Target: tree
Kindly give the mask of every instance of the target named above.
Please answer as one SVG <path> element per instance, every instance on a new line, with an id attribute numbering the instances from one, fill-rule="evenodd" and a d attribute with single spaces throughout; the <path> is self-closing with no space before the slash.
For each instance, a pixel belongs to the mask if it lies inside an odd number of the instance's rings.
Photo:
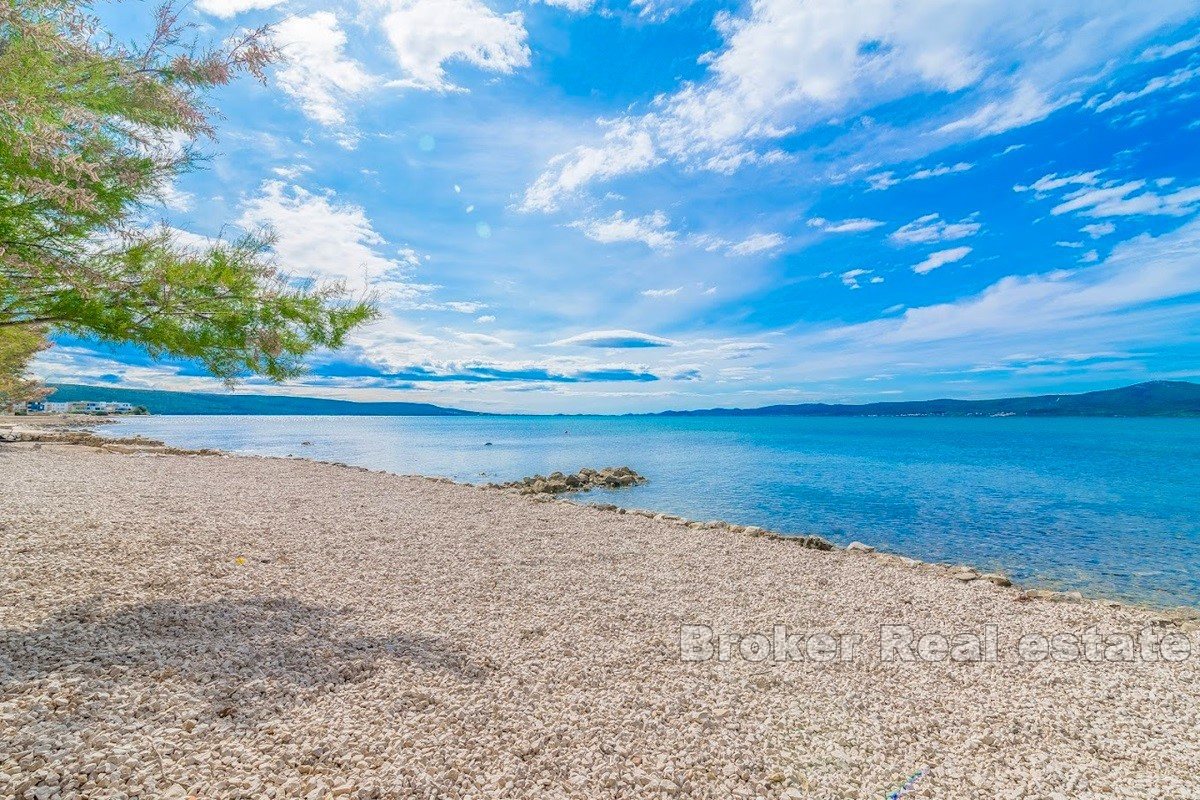
<path id="1" fill-rule="evenodd" d="M 43 332 L 38 326 L 0 328 L 0 412 L 15 404 L 39 400 L 50 393 L 36 381 L 22 377 L 34 355 L 46 346 Z"/>
<path id="2" fill-rule="evenodd" d="M 148 212 L 180 175 L 200 165 L 196 142 L 211 135 L 214 110 L 205 103 L 206 94 L 244 72 L 262 80 L 264 67 L 277 56 L 266 29 L 254 30 L 221 47 L 201 48 L 173 5 L 160 7 L 152 36 L 143 47 L 124 46 L 105 33 L 79 0 L 0 0 L 0 331 L 36 332 L 46 326 L 107 341 L 141 345 L 153 355 L 196 359 L 225 381 L 256 373 L 278 381 L 303 371 L 303 358 L 315 348 L 340 348 L 348 332 L 376 314 L 369 298 L 350 298 L 343 284 L 293 280 L 273 260 L 269 231 L 205 243 L 147 219 Z"/>

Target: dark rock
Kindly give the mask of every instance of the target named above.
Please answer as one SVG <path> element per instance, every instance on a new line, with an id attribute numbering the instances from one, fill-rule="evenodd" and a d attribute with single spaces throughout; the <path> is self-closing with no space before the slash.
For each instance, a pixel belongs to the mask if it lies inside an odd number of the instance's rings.
<path id="1" fill-rule="evenodd" d="M 598 470 L 587 468 L 580 469 L 577 473 L 567 475 L 561 472 L 555 472 L 547 476 L 538 475 L 526 477 L 521 480 L 503 484 L 487 484 L 491 488 L 514 488 L 525 494 L 557 494 L 575 491 L 587 491 L 599 487 L 616 489 L 638 485 L 646 482 L 646 478 L 626 466 Z"/>

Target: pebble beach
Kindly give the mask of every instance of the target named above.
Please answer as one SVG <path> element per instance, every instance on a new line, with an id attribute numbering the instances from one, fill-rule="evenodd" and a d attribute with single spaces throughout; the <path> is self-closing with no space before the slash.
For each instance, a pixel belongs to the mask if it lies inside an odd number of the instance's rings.
<path id="1" fill-rule="evenodd" d="M 153 447 L 83 440 L 0 442 L 0 797 L 29 798 L 788 798 L 1200 798 L 1200 639 L 1195 616 L 1008 586 L 953 565 L 927 565 L 863 547 L 827 549 L 796 539 L 567 500 L 304 460 L 174 452 Z M 1088 632 L 1114 642 L 1133 635 L 1158 641 L 1126 659 L 1119 649 L 1041 657 L 1018 645 L 1026 637 L 1082 636 Z M 880 640 L 903 628 L 933 643 L 910 658 L 889 658 Z M 758 646 L 782 627 L 809 643 L 764 657 Z M 968 642 L 975 636 L 989 643 L 981 656 L 941 650 L 938 637 Z"/>

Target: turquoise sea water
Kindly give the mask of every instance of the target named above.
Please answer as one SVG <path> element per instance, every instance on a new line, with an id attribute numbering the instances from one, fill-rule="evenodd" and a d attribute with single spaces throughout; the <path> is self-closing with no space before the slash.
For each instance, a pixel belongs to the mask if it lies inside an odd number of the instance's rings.
<path id="1" fill-rule="evenodd" d="M 460 481 L 487 482 L 589 466 L 629 465 L 651 479 L 644 487 L 579 496 L 583 499 L 661 510 L 701 520 L 720 519 L 794 533 L 817 533 L 843 544 L 856 540 L 924 560 L 963 563 L 1004 571 L 1020 582 L 1162 605 L 1200 605 L 1200 420 L 969 418 L 705 418 L 579 417 L 190 417 L 134 417 L 106 430 L 115 435 L 142 434 L 178 445 L 339 461 L 396 472 L 446 476 Z"/>

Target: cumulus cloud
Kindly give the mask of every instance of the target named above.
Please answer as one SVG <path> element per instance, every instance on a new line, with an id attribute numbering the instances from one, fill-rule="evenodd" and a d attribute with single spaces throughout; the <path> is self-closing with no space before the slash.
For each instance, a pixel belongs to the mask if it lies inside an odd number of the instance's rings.
<path id="1" fill-rule="evenodd" d="M 351 289 L 386 288 L 388 296 L 413 297 L 428 288 L 404 282 L 412 263 L 383 255 L 381 249 L 387 242 L 376 230 L 361 206 L 339 202 L 335 193 L 328 190 L 318 193 L 278 180 L 268 180 L 261 185 L 258 193 L 244 202 L 238 225 L 249 230 L 268 225 L 277 235 L 274 251 L 282 267 L 293 275 L 344 281 Z"/>
<path id="2" fill-rule="evenodd" d="M 923 261 L 913 266 L 912 271 L 918 274 L 926 274 L 943 266 L 960 261 L 972 252 L 972 247 L 963 246 L 943 250 L 932 253 Z"/>
<path id="3" fill-rule="evenodd" d="M 392 82 L 395 86 L 444 92 L 463 90 L 448 79 L 445 68 L 448 63 L 462 63 L 490 72 L 509 74 L 529 64 L 530 56 L 523 16 L 520 12 L 498 14 L 478 0 L 390 0 L 387 13 L 380 22 L 402 71 L 402 77 Z"/>
<path id="4" fill-rule="evenodd" d="M 957 240 L 975 235 L 981 229 L 981 224 L 974 221 L 974 215 L 953 223 L 941 219 L 939 213 L 932 213 L 921 217 L 903 226 L 892 233 L 889 238 L 899 244 L 922 244 Z"/>
<path id="5" fill-rule="evenodd" d="M 552 342 L 552 346 L 573 346 L 597 348 L 637 348 L 668 347 L 677 343 L 672 340 L 661 337 L 629 330 L 602 330 L 583 333 L 567 338 Z"/>
<path id="6" fill-rule="evenodd" d="M 869 231 L 884 225 L 883 221 L 866 218 L 855 218 L 836 221 L 817 217 L 808 220 L 807 224 L 812 227 L 828 233 L 855 233 Z"/>
<path id="7" fill-rule="evenodd" d="M 275 26 L 273 36 L 286 58 L 275 74 L 277 82 L 284 92 L 298 101 L 304 114 L 324 126 L 340 126 L 346 123 L 346 103 L 377 84 L 377 79 L 365 71 L 362 66 L 345 55 L 346 36 L 333 12 L 322 11 L 306 16 L 290 16 Z"/>
<path id="8" fill-rule="evenodd" d="M 653 249 L 668 249 L 676 243 L 677 233 L 669 228 L 670 220 L 661 210 L 641 217 L 628 217 L 621 211 L 617 211 L 612 216 L 601 219 L 582 220 L 571 223 L 570 227 L 579 229 L 590 239 L 603 243 L 640 242 Z"/>

